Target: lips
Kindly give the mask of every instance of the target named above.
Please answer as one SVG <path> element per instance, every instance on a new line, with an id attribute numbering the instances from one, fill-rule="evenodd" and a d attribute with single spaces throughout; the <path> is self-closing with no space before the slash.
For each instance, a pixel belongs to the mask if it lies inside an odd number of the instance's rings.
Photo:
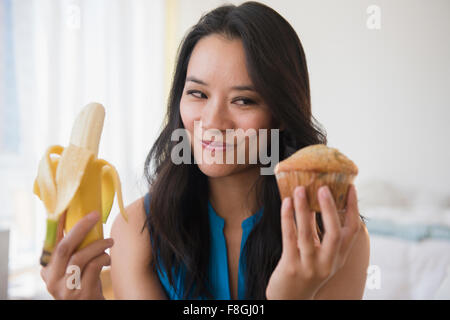
<path id="1" fill-rule="evenodd" d="M 233 147 L 233 145 L 227 144 L 223 142 L 214 141 L 202 140 L 201 139 L 202 146 L 203 148 L 211 150 L 224 150 L 228 148 Z"/>

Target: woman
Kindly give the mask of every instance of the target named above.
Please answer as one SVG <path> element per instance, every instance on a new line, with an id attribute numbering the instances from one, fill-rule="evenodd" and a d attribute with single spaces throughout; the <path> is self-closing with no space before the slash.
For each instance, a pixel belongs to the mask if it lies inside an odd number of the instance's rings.
<path id="1" fill-rule="evenodd" d="M 308 72 L 303 48 L 293 28 L 276 11 L 256 2 L 247 2 L 239 6 L 229 5 L 222 6 L 203 16 L 184 38 L 179 51 L 168 107 L 166 124 L 146 160 L 146 175 L 149 182 L 149 193 L 127 207 L 128 223 L 118 214 L 111 231 L 112 239 L 100 240 L 75 253 L 75 248 L 98 218 L 95 213 L 81 220 L 58 245 L 51 262 L 41 273 L 54 298 L 73 298 L 96 299 L 103 298 L 99 276 L 102 266 L 110 265 L 115 298 L 123 299 L 239 299 L 361 299 L 363 294 L 369 258 L 369 240 L 367 231 L 358 213 L 356 191 L 352 185 L 349 192 L 344 225 L 340 226 L 335 205 L 327 187 L 319 189 L 321 214 L 309 211 L 303 188 L 298 187 L 292 196 L 281 201 L 274 175 L 261 175 L 261 162 L 250 163 L 249 158 L 255 151 L 245 144 L 245 163 L 214 163 L 198 160 L 214 156 L 226 158 L 227 153 L 237 149 L 239 143 L 226 144 L 225 135 L 227 129 L 279 131 L 279 141 L 268 140 L 270 145 L 279 144 L 278 157 L 281 161 L 300 148 L 313 144 L 326 143 L 326 138 L 312 118 Z M 172 141 L 172 132 L 184 127 L 192 150 L 191 163 L 174 163 L 172 150 L 178 141 Z M 70 290 L 65 287 L 67 265 L 76 264 L 81 268 L 81 290 Z M 221 133 L 215 141 L 198 134 L 199 129 L 208 130 L 213 129 Z M 112 246 L 110 258 L 103 250 Z M 258 133 L 256 137 L 260 141 L 264 136 Z"/>

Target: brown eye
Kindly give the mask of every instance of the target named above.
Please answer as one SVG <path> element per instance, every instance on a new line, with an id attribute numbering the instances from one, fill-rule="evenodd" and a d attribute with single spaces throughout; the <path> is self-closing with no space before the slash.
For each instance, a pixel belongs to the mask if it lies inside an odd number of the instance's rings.
<path id="1" fill-rule="evenodd" d="M 236 99 L 235 102 L 238 101 L 242 101 L 242 103 L 238 103 L 238 105 L 251 105 L 256 103 L 253 100 L 245 98 L 238 98 L 240 99 Z"/>
<path id="2" fill-rule="evenodd" d="M 206 95 L 204 95 L 201 91 L 195 90 L 188 90 L 187 93 L 187 95 L 191 95 L 197 98 L 201 99 L 202 98 L 202 94 L 205 98 L 207 98 Z"/>

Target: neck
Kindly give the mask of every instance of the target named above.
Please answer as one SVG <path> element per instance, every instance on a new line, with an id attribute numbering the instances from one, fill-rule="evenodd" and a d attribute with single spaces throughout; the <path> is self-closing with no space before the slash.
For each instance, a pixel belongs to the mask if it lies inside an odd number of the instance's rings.
<path id="1" fill-rule="evenodd" d="M 225 222 L 230 225 L 240 225 L 243 220 L 255 213 L 258 208 L 256 202 L 257 196 L 254 188 L 253 187 L 260 174 L 260 168 L 256 166 L 248 169 L 228 176 L 215 178 L 209 177 L 208 180 L 210 195 L 210 201 L 214 209 L 218 215 L 225 219 Z"/>

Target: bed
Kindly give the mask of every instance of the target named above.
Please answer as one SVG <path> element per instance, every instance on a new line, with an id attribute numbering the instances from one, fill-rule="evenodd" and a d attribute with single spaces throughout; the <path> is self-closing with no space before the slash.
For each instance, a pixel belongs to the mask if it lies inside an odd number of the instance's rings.
<path id="1" fill-rule="evenodd" d="M 364 299 L 450 299 L 450 208 L 448 195 L 422 190 L 402 189 L 386 182 L 372 181 L 357 188 L 361 214 L 367 218 L 366 224 L 370 235 L 371 251 Z"/>

